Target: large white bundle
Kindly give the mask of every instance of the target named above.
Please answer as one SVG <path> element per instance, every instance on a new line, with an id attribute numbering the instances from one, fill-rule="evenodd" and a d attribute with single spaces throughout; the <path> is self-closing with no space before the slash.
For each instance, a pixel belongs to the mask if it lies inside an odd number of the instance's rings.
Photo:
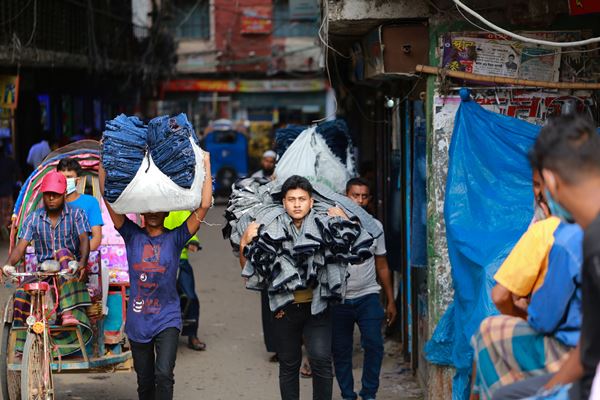
<path id="1" fill-rule="evenodd" d="M 346 182 L 352 177 L 347 167 L 332 152 L 325 141 L 316 131 L 316 127 L 310 127 L 302 132 L 287 149 L 278 162 L 276 167 L 275 174 L 278 180 L 282 181 L 293 175 L 299 175 L 305 177 L 311 181 L 327 185 L 332 189 L 339 193 L 344 193 Z"/>
<path id="2" fill-rule="evenodd" d="M 179 186 L 175 183 L 157 167 L 148 151 L 134 178 L 123 191 L 117 200 L 109 205 L 119 214 L 187 210 L 193 210 L 199 207 L 201 202 L 201 191 L 205 176 L 203 159 L 204 151 L 190 138 L 196 161 L 194 179 L 191 187 L 187 189 Z"/>

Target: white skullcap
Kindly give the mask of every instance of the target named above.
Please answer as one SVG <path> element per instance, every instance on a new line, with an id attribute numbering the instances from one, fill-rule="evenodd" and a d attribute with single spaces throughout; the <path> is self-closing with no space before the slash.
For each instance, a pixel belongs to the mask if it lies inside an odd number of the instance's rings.
<path id="1" fill-rule="evenodd" d="M 263 153 L 262 158 L 271 158 L 276 159 L 277 157 L 277 155 L 275 151 L 271 150 L 268 150 Z"/>

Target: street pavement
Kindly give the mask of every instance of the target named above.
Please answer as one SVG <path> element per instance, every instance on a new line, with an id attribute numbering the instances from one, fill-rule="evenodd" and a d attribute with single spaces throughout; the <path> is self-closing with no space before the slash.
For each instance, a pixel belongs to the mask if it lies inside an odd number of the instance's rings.
<path id="1" fill-rule="evenodd" d="M 259 294 L 245 289 L 240 274 L 240 268 L 230 249 L 229 243 L 222 239 L 221 228 L 203 225 L 198 235 L 204 250 L 191 256 L 190 261 L 193 266 L 201 305 L 200 339 L 207 343 L 207 351 L 196 352 L 187 348 L 185 339 L 180 339 L 175 372 L 175 399 L 195 399 L 218 400 L 247 399 L 279 400 L 277 364 L 268 362 L 269 355 L 264 348 L 261 323 Z M 56 374 L 57 399 L 90 399 L 124 400 L 137 399 L 135 375 L 133 371 L 95 374 Z M 408 366 L 401 361 L 399 344 L 391 340 L 386 342 L 386 354 L 382 371 L 381 386 L 377 398 L 381 400 L 422 399 L 422 391 L 416 383 Z M 362 359 L 358 335 L 355 331 L 355 346 L 354 369 L 356 390 L 360 390 L 360 379 Z M 214 207 L 206 217 L 207 222 L 223 222 L 223 207 Z M 312 399 L 311 379 L 301 379 L 301 399 Z M 3 242 L 0 246 L 0 263 L 6 261 L 7 245 Z M 12 289 L 0 288 L 0 299 L 2 306 Z M 334 399 L 341 399 L 337 382 L 334 382 Z"/>

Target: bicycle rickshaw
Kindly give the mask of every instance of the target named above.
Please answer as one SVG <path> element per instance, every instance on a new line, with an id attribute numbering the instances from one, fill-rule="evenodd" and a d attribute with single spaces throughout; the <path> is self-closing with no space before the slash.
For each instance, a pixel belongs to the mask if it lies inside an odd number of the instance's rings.
<path id="1" fill-rule="evenodd" d="M 51 318 L 53 287 L 45 281 L 65 271 L 46 272 L 37 262 L 33 248 L 29 248 L 24 260 L 17 268 L 19 277 L 32 276 L 38 280 L 24 288 L 31 296 L 31 316 L 24 324 L 13 321 L 14 293 L 4 307 L 2 338 L 0 345 L 0 382 L 3 398 L 12 400 L 23 399 L 54 399 L 52 373 L 69 372 L 103 372 L 132 369 L 131 354 L 124 331 L 129 281 L 125 247 L 122 239 L 113 227 L 100 194 L 97 173 L 100 157 L 100 143 L 90 140 L 84 140 L 66 146 L 48 155 L 42 164 L 32 173 L 23 186 L 15 205 L 10 240 L 10 251 L 15 246 L 19 229 L 28 214 L 42 205 L 39 187 L 44 176 L 55 167 L 62 158 L 69 157 L 77 159 L 83 168 L 78 191 L 94 195 L 100 201 L 104 222 L 102 243 L 98 251 L 91 253 L 87 269 L 88 277 L 88 290 L 93 303 L 87 310 L 91 330 L 86 337 L 80 325 L 66 326 L 56 325 Z M 56 345 L 54 338 L 69 331 L 76 340 L 68 345 Z"/>

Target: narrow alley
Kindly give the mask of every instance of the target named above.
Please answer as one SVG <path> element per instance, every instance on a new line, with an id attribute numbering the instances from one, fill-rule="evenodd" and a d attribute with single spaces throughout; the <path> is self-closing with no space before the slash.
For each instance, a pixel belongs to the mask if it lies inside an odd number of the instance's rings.
<path id="1" fill-rule="evenodd" d="M 207 352 L 194 352 L 186 347 L 185 339 L 181 339 L 175 372 L 175 399 L 194 399 L 198 398 L 210 400 L 250 399 L 275 400 L 279 398 L 277 374 L 277 364 L 268 361 L 270 355 L 264 351 L 260 314 L 260 298 L 258 294 L 245 289 L 237 262 L 230 250 L 229 243 L 222 239 L 220 228 L 203 226 L 199 233 L 203 250 L 189 259 L 195 270 L 201 305 L 200 337 L 207 343 Z M 90 400 L 94 399 L 127 400 L 136 398 L 135 373 L 124 372 L 89 374 L 56 374 L 57 399 L 73 399 Z M 421 399 L 421 391 L 407 365 L 402 364 L 398 343 L 388 340 L 382 375 L 382 385 L 377 399 L 386 400 Z M 206 220 L 213 223 L 222 222 L 223 208 L 218 206 L 211 210 Z M 301 379 L 301 399 L 311 399 L 311 379 Z M 361 362 L 360 348 L 355 346 L 355 379 L 359 383 Z M 2 305 L 12 289 L 2 287 Z M 0 258 L 6 259 L 6 243 L 2 243 Z M 334 382 L 334 398 L 339 399 L 339 389 Z"/>

